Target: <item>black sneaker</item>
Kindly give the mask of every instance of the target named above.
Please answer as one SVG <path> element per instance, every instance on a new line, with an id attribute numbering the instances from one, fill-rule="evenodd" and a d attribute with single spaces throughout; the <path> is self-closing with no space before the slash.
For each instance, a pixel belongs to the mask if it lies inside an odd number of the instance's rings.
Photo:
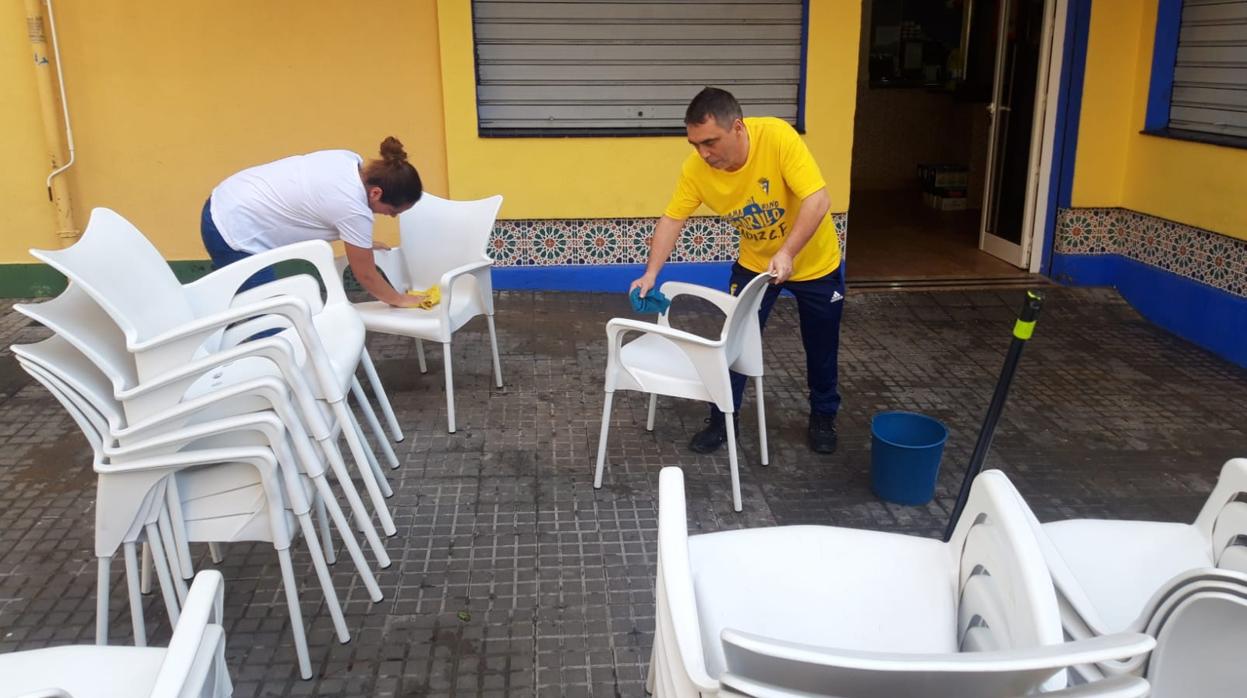
<path id="1" fill-rule="evenodd" d="M 690 450 L 702 454 L 708 454 L 717 451 L 727 440 L 725 424 L 725 418 L 723 413 L 718 413 L 712 417 L 708 417 L 703 421 L 708 425 L 693 436 L 689 443 Z"/>
<path id="2" fill-rule="evenodd" d="M 835 415 L 810 414 L 808 433 L 809 446 L 812 451 L 822 454 L 832 454 L 837 450 L 838 436 L 835 424 Z"/>

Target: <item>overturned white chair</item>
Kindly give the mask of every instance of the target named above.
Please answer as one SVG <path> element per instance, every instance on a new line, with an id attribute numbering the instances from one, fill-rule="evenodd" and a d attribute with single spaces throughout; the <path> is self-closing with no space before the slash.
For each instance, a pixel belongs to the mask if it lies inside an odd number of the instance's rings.
<path id="1" fill-rule="evenodd" d="M 227 698 L 233 691 L 224 656 L 225 637 L 222 626 L 223 584 L 220 572 L 210 570 L 198 573 L 190 589 L 168 648 L 101 646 L 65 646 L 0 654 L 0 698 L 109 698 L 117 696 L 161 698 Z"/>
<path id="2" fill-rule="evenodd" d="M 1247 459 L 1239 458 L 1225 462 L 1217 484 L 1193 523 L 1078 519 L 1040 524 L 1023 502 L 1023 508 L 1039 542 L 1058 597 L 1064 630 L 1073 639 L 1089 638 L 1117 632 L 1143 632 L 1158 639 L 1155 652 L 1126 661 L 1109 660 L 1077 667 L 1083 678 L 1129 674 L 1147 676 L 1156 697 L 1179 696 L 1192 698 L 1221 695 L 1226 686 L 1247 686 L 1247 664 L 1230 658 L 1247 643 Z"/>
<path id="3" fill-rule="evenodd" d="M 427 372 L 422 340 L 436 341 L 442 344 L 447 405 L 448 432 L 456 432 L 451 346 L 453 334 L 473 318 L 484 314 L 490 337 L 495 383 L 500 389 L 503 385 L 495 327 L 491 269 L 493 261 L 485 252 L 503 198 L 499 195 L 473 201 L 452 201 L 425 193 L 412 208 L 399 216 L 400 247 L 375 252 L 376 264 L 399 293 L 439 287 L 441 301 L 431 309 L 393 307 L 377 300 L 354 304 L 368 331 L 415 338 L 420 372 Z M 346 269 L 345 258 L 337 258 L 339 273 Z"/>
<path id="4" fill-rule="evenodd" d="M 735 511 L 742 511 L 734 415 L 735 409 L 730 376 L 731 370 L 755 379 L 761 464 L 768 465 L 763 384 L 763 364 L 758 310 L 771 277 L 760 273 L 735 296 L 701 286 L 678 282 L 665 282 L 659 290 L 670 299 L 683 295 L 697 296 L 716 305 L 726 316 L 718 338 L 710 339 L 670 326 L 669 313 L 660 316 L 657 324 L 623 318 L 612 319 L 607 323 L 608 357 L 605 379 L 605 396 L 593 487 L 600 488 L 602 484 L 613 397 L 616 390 L 642 391 L 650 395 L 647 430 L 653 430 L 657 394 L 715 403 L 725 416 L 733 506 Z M 624 339 L 631 333 L 641 333 L 640 337 L 624 345 Z"/>
<path id="5" fill-rule="evenodd" d="M 950 543 L 918 537 L 826 526 L 792 526 L 742 530 L 687 536 L 682 472 L 666 467 L 660 476 L 656 629 L 648 686 L 656 697 L 729 695 L 876 698 L 913 695 L 967 698 L 997 698 L 1041 692 L 1055 696 L 1146 696 L 1146 681 L 1127 675 L 1067 690 L 1065 669 L 1078 663 L 1136 656 L 1153 648 L 1153 639 L 1141 634 L 1120 634 L 1064 644 L 1056 599 L 1039 551 L 1008 480 L 996 470 L 978 476 Z"/>

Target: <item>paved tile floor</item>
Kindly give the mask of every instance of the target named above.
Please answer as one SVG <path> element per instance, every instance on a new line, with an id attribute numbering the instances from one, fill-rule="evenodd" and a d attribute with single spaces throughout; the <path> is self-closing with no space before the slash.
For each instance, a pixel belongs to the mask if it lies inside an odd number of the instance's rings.
<path id="1" fill-rule="evenodd" d="M 645 399 L 625 392 L 616 401 L 606 486 L 595 492 L 590 485 L 601 408 L 605 319 L 629 313 L 623 294 L 499 293 L 498 326 L 506 388 L 492 388 L 485 323 L 476 320 L 456 336 L 455 358 L 459 432 L 447 435 L 439 348 L 429 348 L 430 374 L 418 374 L 412 343 L 376 336 L 370 346 L 408 436 L 398 449 L 403 465 L 392 477 L 398 535 L 387 542 L 394 564 L 380 575 L 385 601 L 372 605 L 345 561 L 334 572 L 354 640 L 338 645 L 316 584 L 305 584 L 302 599 L 316 678 L 299 681 L 274 554 L 265 545 L 235 544 L 225 550 L 227 655 L 239 696 L 266 695 L 641 695 L 652 635 L 657 473 L 663 465 L 681 465 L 687 474 L 690 529 L 698 531 L 794 523 L 836 524 L 935 536 L 942 530 L 1007 347 L 1020 291 L 850 294 L 843 327 L 841 448 L 833 457 L 819 457 L 806 450 L 804 366 L 793 303 L 781 300 L 767 334 L 768 395 L 772 466 L 759 467 L 751 399 L 746 400 L 742 457 L 743 514 L 731 512 L 726 455 L 694 456 L 684 446 L 705 415 L 703 406 L 663 398 L 655 432 L 645 433 Z M 1226 458 L 1247 454 L 1247 372 L 1149 325 L 1111 290 L 1051 289 L 1035 338 L 1027 348 L 987 465 L 1006 470 L 1042 518 L 1085 517 L 1192 519 Z M 50 396 L 18 369 L 6 346 L 45 336 L 7 305 L 0 306 L 0 517 L 0 652 L 92 640 L 95 578 L 92 550 L 93 482 L 86 443 Z M 935 502 L 923 507 L 894 506 L 877 501 L 869 489 L 870 415 L 890 409 L 918 410 L 943 420 L 951 430 Z M 129 639 L 120 563 L 114 566 L 113 642 Z M 151 638 L 160 644 L 169 634 L 155 594 L 146 600 Z M 703 331 L 717 323 L 705 307 L 678 306 Z M 313 579 L 306 555 L 295 555 L 303 579 Z"/>

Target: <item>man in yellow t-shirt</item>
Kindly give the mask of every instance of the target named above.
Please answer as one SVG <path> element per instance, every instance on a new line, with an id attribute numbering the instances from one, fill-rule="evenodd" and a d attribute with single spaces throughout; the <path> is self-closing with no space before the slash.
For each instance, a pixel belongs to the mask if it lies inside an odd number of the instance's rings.
<path id="1" fill-rule="evenodd" d="M 674 194 L 655 228 L 645 274 L 628 289 L 639 288 L 643 297 L 655 286 L 658 274 L 670 255 L 686 219 L 702 204 L 727 220 L 739 234 L 739 258 L 733 266 L 728 287 L 733 296 L 760 272 L 775 276 L 762 301 L 758 317 L 763 328 L 781 290 L 787 290 L 796 298 L 806 359 L 811 411 L 808 435 L 811 449 L 820 453 L 834 453 L 837 441 L 835 418 L 839 405 L 837 365 L 839 330 L 845 291 L 838 240 L 829 214 L 830 198 L 819 168 L 801 138 L 789 124 L 777 118 L 744 118 L 738 101 L 727 91 L 707 86 L 690 102 L 685 119 L 688 139 L 696 151 L 685 160 Z M 689 447 L 700 454 L 716 451 L 726 440 L 726 418 L 712 405 L 707 427 L 693 437 Z M 732 388 L 738 415 L 746 377 L 732 373 Z"/>

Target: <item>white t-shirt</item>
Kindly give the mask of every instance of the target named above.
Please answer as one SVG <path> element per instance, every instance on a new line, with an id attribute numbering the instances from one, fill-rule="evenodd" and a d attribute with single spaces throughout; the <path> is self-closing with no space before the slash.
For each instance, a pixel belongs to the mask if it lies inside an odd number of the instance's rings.
<path id="1" fill-rule="evenodd" d="M 336 240 L 364 248 L 372 248 L 374 216 L 368 206 L 366 190 L 360 176 L 361 156 L 348 150 L 327 150 L 286 158 L 247 169 L 230 176 L 214 189 L 211 196 L 211 216 L 224 241 L 237 251 L 256 253 L 309 239 Z"/>

